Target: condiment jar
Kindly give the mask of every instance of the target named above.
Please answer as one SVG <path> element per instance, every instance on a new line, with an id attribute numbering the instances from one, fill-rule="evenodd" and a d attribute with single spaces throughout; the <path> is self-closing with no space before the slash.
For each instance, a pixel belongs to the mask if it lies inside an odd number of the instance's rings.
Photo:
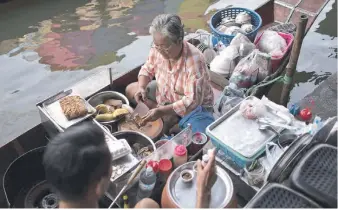
<path id="1" fill-rule="evenodd" d="M 177 145 L 174 150 L 174 154 L 173 159 L 175 169 L 176 168 L 181 165 L 187 162 L 187 150 L 185 146 L 183 145 Z"/>

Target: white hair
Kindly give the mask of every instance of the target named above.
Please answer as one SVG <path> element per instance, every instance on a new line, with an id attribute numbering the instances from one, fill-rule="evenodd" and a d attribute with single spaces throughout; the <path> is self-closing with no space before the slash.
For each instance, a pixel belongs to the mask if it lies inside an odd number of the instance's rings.
<path id="1" fill-rule="evenodd" d="M 149 33 L 152 35 L 156 32 L 158 32 L 165 36 L 165 37 L 169 38 L 170 41 L 177 44 L 178 42 L 183 40 L 184 34 L 184 27 L 181 21 L 181 19 L 178 15 L 170 14 L 161 14 L 154 18 L 151 25 L 149 29 Z"/>

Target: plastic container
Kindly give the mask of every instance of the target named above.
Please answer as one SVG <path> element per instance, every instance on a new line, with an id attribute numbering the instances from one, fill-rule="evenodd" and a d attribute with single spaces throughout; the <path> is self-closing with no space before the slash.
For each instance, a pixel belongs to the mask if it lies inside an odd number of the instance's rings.
<path id="1" fill-rule="evenodd" d="M 116 160 L 129 154 L 132 152 L 131 148 L 126 139 L 120 139 L 116 141 L 114 141 L 110 139 L 106 139 L 107 144 L 110 151 L 112 155 L 112 160 Z"/>
<path id="2" fill-rule="evenodd" d="M 274 72 L 278 69 L 279 65 L 285 56 L 288 51 L 292 48 L 292 45 L 294 40 L 294 36 L 291 34 L 279 32 L 277 32 L 286 42 L 287 43 L 287 47 L 285 51 L 284 51 L 282 56 L 272 56 L 271 58 L 271 62 L 272 72 Z M 254 42 L 255 45 L 258 46 L 258 42 L 259 42 L 261 38 L 264 33 L 264 32 L 258 36 Z"/>
<path id="3" fill-rule="evenodd" d="M 155 141 L 155 145 L 157 149 L 161 147 L 161 146 L 165 144 L 170 140 L 166 139 L 160 139 L 162 140 L 158 140 L 156 143 Z"/>
<path id="4" fill-rule="evenodd" d="M 230 17 L 235 18 L 239 13 L 243 12 L 247 12 L 251 17 L 251 23 L 254 27 L 254 29 L 252 32 L 245 34 L 251 41 L 254 41 L 258 31 L 260 28 L 262 24 L 262 20 L 259 14 L 254 11 L 248 9 L 236 7 L 231 7 L 233 8 L 229 8 L 221 10 L 215 13 L 211 18 L 209 25 L 211 29 L 212 34 L 218 41 L 222 41 L 222 43 L 227 47 L 235 36 L 233 35 L 228 35 L 218 31 L 216 28 L 219 26 L 223 18 L 228 17 Z M 214 44 L 214 39 L 213 42 Z"/>
<path id="5" fill-rule="evenodd" d="M 178 145 L 175 147 L 173 160 L 174 162 L 174 167 L 176 168 L 181 165 L 186 163 L 187 161 L 187 150 L 185 146 L 181 145 Z"/>
<path id="6" fill-rule="evenodd" d="M 166 181 L 169 176 L 172 170 L 173 164 L 172 166 L 172 162 L 168 159 L 162 159 L 161 161 L 160 159 L 159 166 L 159 171 L 160 173 L 164 178 Z"/>
<path id="7" fill-rule="evenodd" d="M 139 185 L 137 196 L 138 200 L 140 200 L 144 198 L 150 197 L 153 190 L 155 186 L 156 182 L 156 175 L 153 170 L 152 167 L 147 167 L 146 170 L 143 170 L 140 176 Z"/>

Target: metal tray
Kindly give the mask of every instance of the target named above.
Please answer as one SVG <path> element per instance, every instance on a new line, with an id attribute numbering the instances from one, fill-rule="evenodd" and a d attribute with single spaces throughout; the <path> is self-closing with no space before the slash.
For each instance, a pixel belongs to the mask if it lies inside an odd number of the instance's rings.
<path id="1" fill-rule="evenodd" d="M 178 168 L 170 175 L 167 186 L 166 186 L 172 201 L 176 204 L 175 205 L 181 208 L 195 208 L 196 202 L 196 188 L 197 176 L 196 172 L 191 184 L 189 183 L 185 183 L 180 179 L 180 174 L 184 169 L 193 170 L 193 167 L 196 162 L 194 160 L 193 162 L 189 162 L 183 165 Z M 218 166 L 216 166 L 217 179 L 211 190 L 210 208 L 223 208 L 230 203 L 233 197 L 234 191 L 233 184 L 229 175 L 225 171 L 225 170 Z"/>
<path id="2" fill-rule="evenodd" d="M 258 129 L 259 126 L 256 120 L 250 120 L 243 117 L 239 110 L 241 103 L 246 100 L 261 100 L 253 96 L 249 96 L 240 103 L 234 107 L 208 127 L 207 130 L 208 135 L 210 135 L 216 140 L 221 142 L 233 151 L 247 158 L 253 157 L 255 155 L 265 147 L 266 143 L 272 140 L 276 137 L 276 134 L 268 130 L 264 131 L 264 132 Z M 285 124 L 289 125 L 292 121 L 288 116 L 282 115 L 282 113 L 277 110 L 275 110 L 271 107 L 266 105 L 267 111 L 266 117 L 270 120 L 276 120 Z M 274 127 L 276 131 L 281 132 L 285 129 L 284 128 L 278 127 Z"/>
<path id="3" fill-rule="evenodd" d="M 45 111 L 58 125 L 64 129 L 66 129 L 71 126 L 78 123 L 83 121 L 88 118 L 94 115 L 96 111 L 94 107 L 93 107 L 84 99 L 82 99 L 90 113 L 83 117 L 71 120 L 68 120 L 64 114 L 63 114 L 59 101 L 63 98 L 67 96 L 73 95 L 77 95 L 72 93 L 72 90 L 64 91 L 62 95 L 56 94 L 58 95 L 54 96 L 42 103 L 42 107 Z"/>

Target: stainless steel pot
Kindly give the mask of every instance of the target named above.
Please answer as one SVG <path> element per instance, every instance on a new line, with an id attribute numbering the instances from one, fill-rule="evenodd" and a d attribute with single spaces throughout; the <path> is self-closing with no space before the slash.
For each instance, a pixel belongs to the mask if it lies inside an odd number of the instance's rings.
<path id="1" fill-rule="evenodd" d="M 113 91 L 104 91 L 94 95 L 90 98 L 87 100 L 90 105 L 94 107 L 95 107 L 100 104 L 101 104 L 105 103 L 103 102 L 109 99 L 113 99 L 122 100 L 123 104 L 125 104 L 129 106 L 129 101 L 127 98 L 127 97 L 120 93 Z M 122 116 L 118 118 L 110 121 L 105 122 L 101 122 L 99 123 L 105 124 L 109 124 L 117 122 L 123 118 L 125 117 L 123 116 Z"/>
<path id="2" fill-rule="evenodd" d="M 154 152 L 156 150 L 156 146 L 155 145 L 151 138 L 139 132 L 135 131 L 119 131 L 111 134 L 117 139 L 126 139 L 130 146 L 132 147 L 135 143 L 139 143 L 141 147 L 151 146 Z"/>

